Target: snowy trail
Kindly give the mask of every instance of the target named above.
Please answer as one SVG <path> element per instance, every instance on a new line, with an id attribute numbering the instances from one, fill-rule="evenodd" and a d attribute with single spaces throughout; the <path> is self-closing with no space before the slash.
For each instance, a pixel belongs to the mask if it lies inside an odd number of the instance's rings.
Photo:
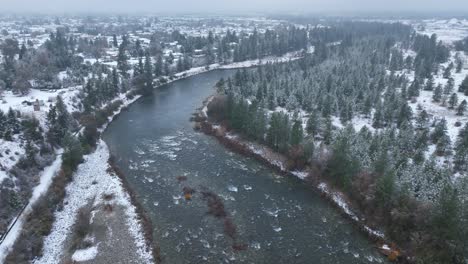
<path id="1" fill-rule="evenodd" d="M 26 218 L 32 210 L 33 207 L 43 194 L 45 194 L 49 188 L 55 176 L 60 169 L 62 163 L 62 159 L 60 151 L 54 162 L 49 166 L 44 169 L 42 174 L 40 178 L 40 182 L 38 186 L 34 189 L 32 196 L 29 201 L 25 209 L 20 215 L 10 228 L 10 231 L 5 235 L 4 239 L 0 245 L 0 263 L 3 263 L 11 248 L 20 234 L 24 224 Z"/>

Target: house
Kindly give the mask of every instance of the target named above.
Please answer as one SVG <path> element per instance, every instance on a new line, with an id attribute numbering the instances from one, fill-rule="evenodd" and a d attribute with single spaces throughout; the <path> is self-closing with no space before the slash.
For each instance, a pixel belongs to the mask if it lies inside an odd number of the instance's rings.
<path id="1" fill-rule="evenodd" d="M 40 103 L 38 99 L 35 99 L 37 100 L 33 103 L 33 107 L 34 111 L 40 111 Z"/>
<path id="2" fill-rule="evenodd" d="M 42 100 L 40 100 L 36 99 L 36 100 L 33 104 L 34 111 L 40 111 L 41 107 L 45 105 L 44 101 Z"/>

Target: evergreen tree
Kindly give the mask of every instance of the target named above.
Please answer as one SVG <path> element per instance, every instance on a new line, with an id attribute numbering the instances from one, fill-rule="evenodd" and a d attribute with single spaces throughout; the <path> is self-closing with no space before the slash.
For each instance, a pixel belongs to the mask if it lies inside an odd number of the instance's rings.
<path id="1" fill-rule="evenodd" d="M 276 149 L 280 148 L 279 147 L 280 141 L 280 135 L 279 137 L 281 122 L 281 117 L 279 113 L 275 112 L 270 116 L 269 127 L 267 133 L 267 143 L 272 147 Z"/>
<path id="2" fill-rule="evenodd" d="M 385 208 L 391 208 L 394 198 L 394 194 L 396 190 L 395 177 L 395 175 L 393 171 L 388 171 L 378 178 L 376 186 L 376 199 L 379 205 L 384 207 Z"/>
<path id="3" fill-rule="evenodd" d="M 451 148 L 451 142 L 450 138 L 447 134 L 445 135 L 444 135 L 437 141 L 436 146 L 435 154 L 439 156 L 445 156 L 450 154 L 452 149 Z"/>
<path id="4" fill-rule="evenodd" d="M 293 123 L 291 131 L 290 144 L 292 146 L 296 146 L 302 143 L 304 135 L 303 134 L 303 127 L 302 122 L 299 118 L 295 118 L 294 122 Z"/>
<path id="5" fill-rule="evenodd" d="M 267 118 L 265 114 L 262 110 L 258 110 L 257 112 L 256 110 L 255 123 L 255 139 L 261 142 L 263 142 L 265 139 L 265 135 L 267 132 Z"/>
<path id="6" fill-rule="evenodd" d="M 418 79 L 416 77 L 415 79 L 408 89 L 408 93 L 409 97 L 418 97 L 420 94 L 420 83 Z"/>
<path id="7" fill-rule="evenodd" d="M 431 137 L 432 143 L 436 144 L 442 137 L 447 136 L 447 122 L 444 118 L 437 123 L 436 123 L 435 127 L 431 135 Z"/>
<path id="8" fill-rule="evenodd" d="M 6 128 L 7 118 L 6 116 L 0 108 L 0 139 L 3 138 L 4 134 L 5 133 L 7 129 Z"/>
<path id="9" fill-rule="evenodd" d="M 468 75 L 467 75 L 459 87 L 458 91 L 463 93 L 468 96 Z"/>
<path id="10" fill-rule="evenodd" d="M 8 137 L 10 141 L 11 139 L 11 137 L 16 134 L 19 134 L 20 132 L 20 124 L 19 120 L 17 116 L 17 112 L 16 112 L 11 108 L 10 107 L 8 113 L 7 111 L 6 122 L 6 131 L 7 131 L 9 135 Z"/>
<path id="11" fill-rule="evenodd" d="M 167 75 L 167 76 L 171 75 L 170 64 L 168 60 L 167 59 L 164 61 L 163 74 L 163 75 Z"/>
<path id="12" fill-rule="evenodd" d="M 456 68 L 456 73 L 460 73 L 462 71 L 463 67 L 463 61 L 458 57 L 457 56 L 456 65 L 457 63 Z"/>
<path id="13" fill-rule="evenodd" d="M 51 107 L 47 117 L 48 125 L 49 126 L 48 137 L 49 141 L 53 144 L 62 145 L 65 136 L 73 126 L 73 122 L 72 118 L 68 112 L 66 107 L 61 97 L 62 96 L 58 96 L 55 106 Z"/>
<path id="14" fill-rule="evenodd" d="M 125 45 L 127 45 L 123 42 L 122 42 L 119 47 L 117 59 L 117 68 L 118 68 L 120 73 L 124 78 L 128 78 L 128 71 L 130 68 L 130 66 L 128 64 L 127 58 Z"/>
<path id="15" fill-rule="evenodd" d="M 372 108 L 372 104 L 371 97 L 369 96 L 367 97 L 366 97 L 362 111 L 362 113 L 367 119 L 370 116 Z M 405 94 L 404 99 L 406 99 L 406 95 Z"/>
<path id="16" fill-rule="evenodd" d="M 111 97 L 115 97 L 120 91 L 120 80 L 118 75 L 117 70 L 114 66 L 112 69 L 112 82 Z"/>
<path id="17" fill-rule="evenodd" d="M 457 109 L 457 115 L 459 116 L 463 116 L 467 109 L 467 101 L 465 100 L 463 100 L 460 104 Z"/>
<path id="18" fill-rule="evenodd" d="M 451 92 L 452 94 L 455 86 L 455 83 L 453 78 L 449 78 L 446 85 L 445 84 L 443 94 L 447 96 L 451 94 Z"/>
<path id="19" fill-rule="evenodd" d="M 468 167 L 468 123 L 467 123 L 464 128 L 460 129 L 455 146 L 455 151 L 454 160 L 455 168 L 459 170 L 466 170 Z"/>
<path id="20" fill-rule="evenodd" d="M 216 84 L 215 86 L 216 88 L 217 93 L 221 94 L 225 94 L 226 92 L 226 87 L 224 78 L 221 78 Z"/>
<path id="21" fill-rule="evenodd" d="M 347 136 L 342 134 L 333 142 L 332 149 L 332 154 L 330 159 L 327 164 L 326 172 L 334 182 L 334 183 L 343 188 L 347 189 L 351 187 L 352 178 L 359 172 L 359 163 L 357 159 L 352 155 L 351 150 L 350 140 Z"/>
<path id="22" fill-rule="evenodd" d="M 153 72 L 151 60 L 149 54 L 146 54 L 145 59 L 143 75 L 144 75 L 143 93 L 146 94 L 151 94 L 153 90 Z"/>
<path id="23" fill-rule="evenodd" d="M 460 203 L 456 189 L 447 183 L 444 188 L 440 193 L 440 195 L 435 207 L 431 220 L 431 228 L 432 232 L 436 237 L 436 243 L 442 247 L 452 248 L 452 250 L 442 251 L 438 254 L 438 263 L 457 263 L 453 261 L 455 258 L 454 254 L 456 254 L 453 249 L 453 243 L 458 239 L 458 232 L 460 229 L 460 220 L 459 215 L 460 209 Z"/>
<path id="24" fill-rule="evenodd" d="M 113 46 L 117 48 L 118 46 L 117 36 L 114 34 L 113 37 Z"/>
<path id="25" fill-rule="evenodd" d="M 323 140 L 323 142 L 328 145 L 331 144 L 332 139 L 333 135 L 333 127 L 331 118 L 327 117 L 329 118 L 325 118 L 325 128 L 323 131 L 323 136 L 322 134 Z"/>
<path id="26" fill-rule="evenodd" d="M 67 132 L 64 136 L 63 141 L 63 145 L 64 151 L 62 155 L 62 163 L 65 169 L 68 170 L 75 171 L 80 163 L 83 161 L 83 151 L 82 144 L 74 137 L 68 133 Z"/>
<path id="27" fill-rule="evenodd" d="M 434 102 L 440 102 L 442 98 L 442 85 L 439 84 L 435 89 L 434 89 L 432 98 Z"/>
<path id="28" fill-rule="evenodd" d="M 429 119 L 429 116 L 426 110 L 421 110 L 416 120 L 416 125 L 418 129 L 423 129 L 427 128 L 428 123 Z"/>
<path id="29" fill-rule="evenodd" d="M 279 141 L 279 150 L 284 153 L 288 150 L 290 139 L 290 134 L 291 128 L 289 119 L 289 115 L 284 113 L 281 113 L 281 117 L 279 135 L 278 133 Z"/>
<path id="30" fill-rule="evenodd" d="M 155 77 L 159 77 L 163 75 L 164 66 L 163 61 L 163 60 L 162 56 L 159 55 L 156 60 L 154 70 Z"/>
<path id="31" fill-rule="evenodd" d="M 443 77 L 443 78 L 448 79 L 451 77 L 451 70 L 453 69 L 454 65 L 453 63 L 450 63 L 448 67 L 444 70 Z"/>
<path id="32" fill-rule="evenodd" d="M 145 73 L 145 68 L 142 57 L 139 57 L 138 60 L 138 65 L 137 63 L 134 67 L 134 71 L 133 72 L 134 78 L 137 78 Z"/>
<path id="33" fill-rule="evenodd" d="M 25 44 L 23 41 L 23 45 L 22 43 L 21 48 L 19 52 L 19 60 L 22 60 L 26 54 L 27 53 L 27 49 Z"/>
<path id="34" fill-rule="evenodd" d="M 383 123 L 383 112 L 382 105 L 380 102 L 380 98 L 376 107 L 375 112 L 373 118 L 373 122 L 372 126 L 377 129 L 380 128 L 382 128 L 384 124 Z"/>
<path id="35" fill-rule="evenodd" d="M 306 128 L 307 132 L 308 133 L 314 137 L 318 134 L 320 126 L 319 122 L 319 118 L 318 114 L 316 110 L 315 110 L 311 112 L 311 113 L 308 120 L 307 119 L 307 124 Z"/>
<path id="36" fill-rule="evenodd" d="M 449 104 L 449 109 L 454 109 L 455 107 L 458 103 L 458 97 L 456 93 L 453 93 L 450 97 L 448 104 Z"/>
<path id="37" fill-rule="evenodd" d="M 38 151 L 37 150 L 33 144 L 31 140 L 27 140 L 25 149 L 27 164 L 30 166 L 32 166 L 36 164 L 36 155 Z"/>
<path id="38" fill-rule="evenodd" d="M 412 115 L 412 111 L 411 107 L 407 104 L 407 100 L 403 101 L 401 105 L 398 113 L 397 122 L 398 127 L 401 127 L 402 125 L 403 124 L 408 123 L 411 121 Z"/>
<path id="39" fill-rule="evenodd" d="M 184 71 L 184 66 L 182 57 L 181 59 L 180 57 L 177 61 L 177 66 L 176 64 L 177 72 L 181 72 Z"/>
<path id="40" fill-rule="evenodd" d="M 430 79 L 429 77 L 424 88 L 425 91 L 431 91 L 433 90 L 435 85 L 434 80 L 434 78 L 431 74 Z"/>

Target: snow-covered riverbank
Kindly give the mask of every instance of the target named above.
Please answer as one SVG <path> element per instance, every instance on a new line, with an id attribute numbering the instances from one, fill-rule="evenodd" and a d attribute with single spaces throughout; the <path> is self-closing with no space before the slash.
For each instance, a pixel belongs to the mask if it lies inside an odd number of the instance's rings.
<path id="1" fill-rule="evenodd" d="M 134 207 L 131 203 L 129 196 L 125 191 L 120 180 L 110 168 L 108 164 L 109 156 L 109 151 L 106 144 L 101 140 L 98 145 L 95 151 L 85 157 L 85 161 L 79 166 L 73 180 L 66 188 L 67 195 L 64 202 L 65 205 L 63 210 L 56 212 L 56 219 L 51 232 L 45 239 L 43 253 L 43 257 L 38 259 L 33 263 L 59 263 L 66 251 L 66 243 L 73 231 L 79 209 L 84 207 L 91 201 L 93 201 L 91 214 L 96 215 L 100 206 L 109 202 L 105 197 L 113 196 L 112 207 L 122 206 L 126 224 L 126 230 L 120 230 L 114 225 L 107 226 L 108 236 L 112 238 L 114 233 L 123 232 L 131 235 L 126 241 L 116 244 L 120 248 L 114 248 L 114 253 L 117 261 L 132 260 L 138 263 L 152 263 L 152 258 L 151 251 L 146 244 L 141 223 Z M 87 260 L 98 258 L 100 254 L 100 248 L 105 241 L 100 241 L 93 244 L 97 252 L 91 256 L 88 256 Z M 91 225 L 95 217 L 91 216 Z M 70 253 L 82 252 L 79 250 Z M 106 241 L 109 243 L 113 243 L 115 241 Z"/>
<path id="2" fill-rule="evenodd" d="M 223 126 L 208 121 L 207 110 L 207 106 L 213 98 L 213 95 L 205 101 L 203 106 L 198 113 L 199 118 L 204 120 L 202 125 L 195 127 L 200 127 L 203 132 L 209 135 L 216 137 L 223 145 L 232 150 L 254 158 L 262 162 L 268 166 L 286 175 L 297 177 L 302 180 L 312 183 L 316 189 L 324 198 L 332 203 L 335 207 L 339 209 L 341 213 L 367 235 L 371 240 L 376 241 L 380 250 L 386 254 L 398 249 L 394 248 L 386 250 L 391 243 L 382 231 L 372 228 L 366 224 L 365 218 L 357 209 L 353 207 L 344 193 L 335 189 L 325 180 L 315 176 L 311 171 L 307 169 L 302 171 L 291 171 L 287 169 L 288 157 L 276 152 L 270 148 L 261 144 L 247 140 L 232 132 L 227 132 Z"/>
<path id="3" fill-rule="evenodd" d="M 282 63 L 299 59 L 303 57 L 303 51 L 298 51 L 296 52 L 290 52 L 281 57 L 275 57 L 273 56 L 260 59 L 243 61 L 244 62 L 235 62 L 228 64 L 222 65 L 217 63 L 202 67 L 198 67 L 192 68 L 186 71 L 180 72 L 174 75 L 174 77 L 165 83 L 173 82 L 181 79 L 193 76 L 210 71 L 215 70 L 237 69 L 248 68 L 254 67 L 271 63 Z"/>
<path id="4" fill-rule="evenodd" d="M 106 184 L 102 185 L 98 184 L 92 186 L 92 190 L 89 190 L 85 193 L 79 191 L 75 191 L 75 187 L 79 190 L 87 184 L 82 180 L 86 178 L 80 175 L 80 168 L 86 168 L 87 174 L 92 175 L 104 174 L 102 177 L 116 177 L 107 173 L 102 173 L 102 168 L 98 166 L 92 166 L 93 158 L 99 150 L 101 156 L 104 148 L 109 156 L 106 144 L 101 142 L 96 152 L 90 154 L 85 158 L 85 162 L 80 165 L 78 172 L 75 173 L 73 180 L 68 186 L 63 210 L 55 213 L 56 221 L 53 226 L 52 233 L 45 238 L 43 257 L 36 262 L 39 263 L 52 263 L 48 261 L 54 259 L 62 253 L 66 237 L 70 235 L 75 222 L 78 209 L 86 204 L 86 201 L 93 197 L 97 197 L 106 191 L 108 187 Z M 177 74 L 170 80 L 166 83 L 171 82 L 213 70 L 224 69 L 230 69 L 254 67 L 260 65 L 277 62 L 279 63 L 301 58 L 302 52 L 295 52 L 289 53 L 282 57 L 271 57 L 260 60 L 254 60 L 224 65 L 214 64 L 207 67 L 200 67 L 191 69 Z M 7 256 L 10 249 L 14 244 L 23 226 L 22 220 L 13 223 L 12 231 L 8 233 L 4 243 L 0 246 L 0 263 Z M 114 114 L 108 118 L 108 122 L 100 129 L 101 132 L 105 130 L 107 126 L 122 110 L 139 99 L 142 96 L 136 96 L 129 100 L 125 94 L 121 94 L 114 100 L 120 100 L 123 102 L 119 109 Z M 135 242 L 140 249 L 142 244 L 141 237 L 145 245 L 143 230 L 140 225 L 135 225 L 134 234 Z M 133 217 L 127 212 L 133 210 L 136 214 L 135 207 L 129 199 L 126 205 L 127 216 L 127 222 L 131 222 L 138 218 L 137 216 Z M 151 250 L 145 246 L 144 250 L 138 251 L 141 258 L 149 262 L 152 262 Z M 117 197 L 124 197 L 128 196 L 124 188 L 114 186 L 114 192 Z M 28 216 L 30 212 L 25 210 L 17 219 L 20 219 Z M 44 193 L 50 188 L 51 181 L 49 184 L 41 187 Z M 64 217 L 63 212 L 68 212 L 68 217 Z M 36 201 L 27 205 L 32 207 Z M 60 164 L 54 174 L 60 169 Z M 40 194 L 36 199 L 40 199 Z"/>

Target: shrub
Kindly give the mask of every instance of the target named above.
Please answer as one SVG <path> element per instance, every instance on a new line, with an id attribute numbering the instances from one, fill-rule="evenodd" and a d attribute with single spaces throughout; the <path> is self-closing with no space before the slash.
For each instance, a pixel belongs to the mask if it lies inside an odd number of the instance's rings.
<path id="1" fill-rule="evenodd" d="M 88 205 L 79 209 L 75 224 L 74 226 L 73 237 L 72 241 L 71 252 L 75 251 L 77 249 L 85 248 L 89 245 L 85 244 L 84 238 L 90 233 L 91 227 L 90 220 L 91 216 L 92 208 L 91 206 L 92 202 Z"/>

